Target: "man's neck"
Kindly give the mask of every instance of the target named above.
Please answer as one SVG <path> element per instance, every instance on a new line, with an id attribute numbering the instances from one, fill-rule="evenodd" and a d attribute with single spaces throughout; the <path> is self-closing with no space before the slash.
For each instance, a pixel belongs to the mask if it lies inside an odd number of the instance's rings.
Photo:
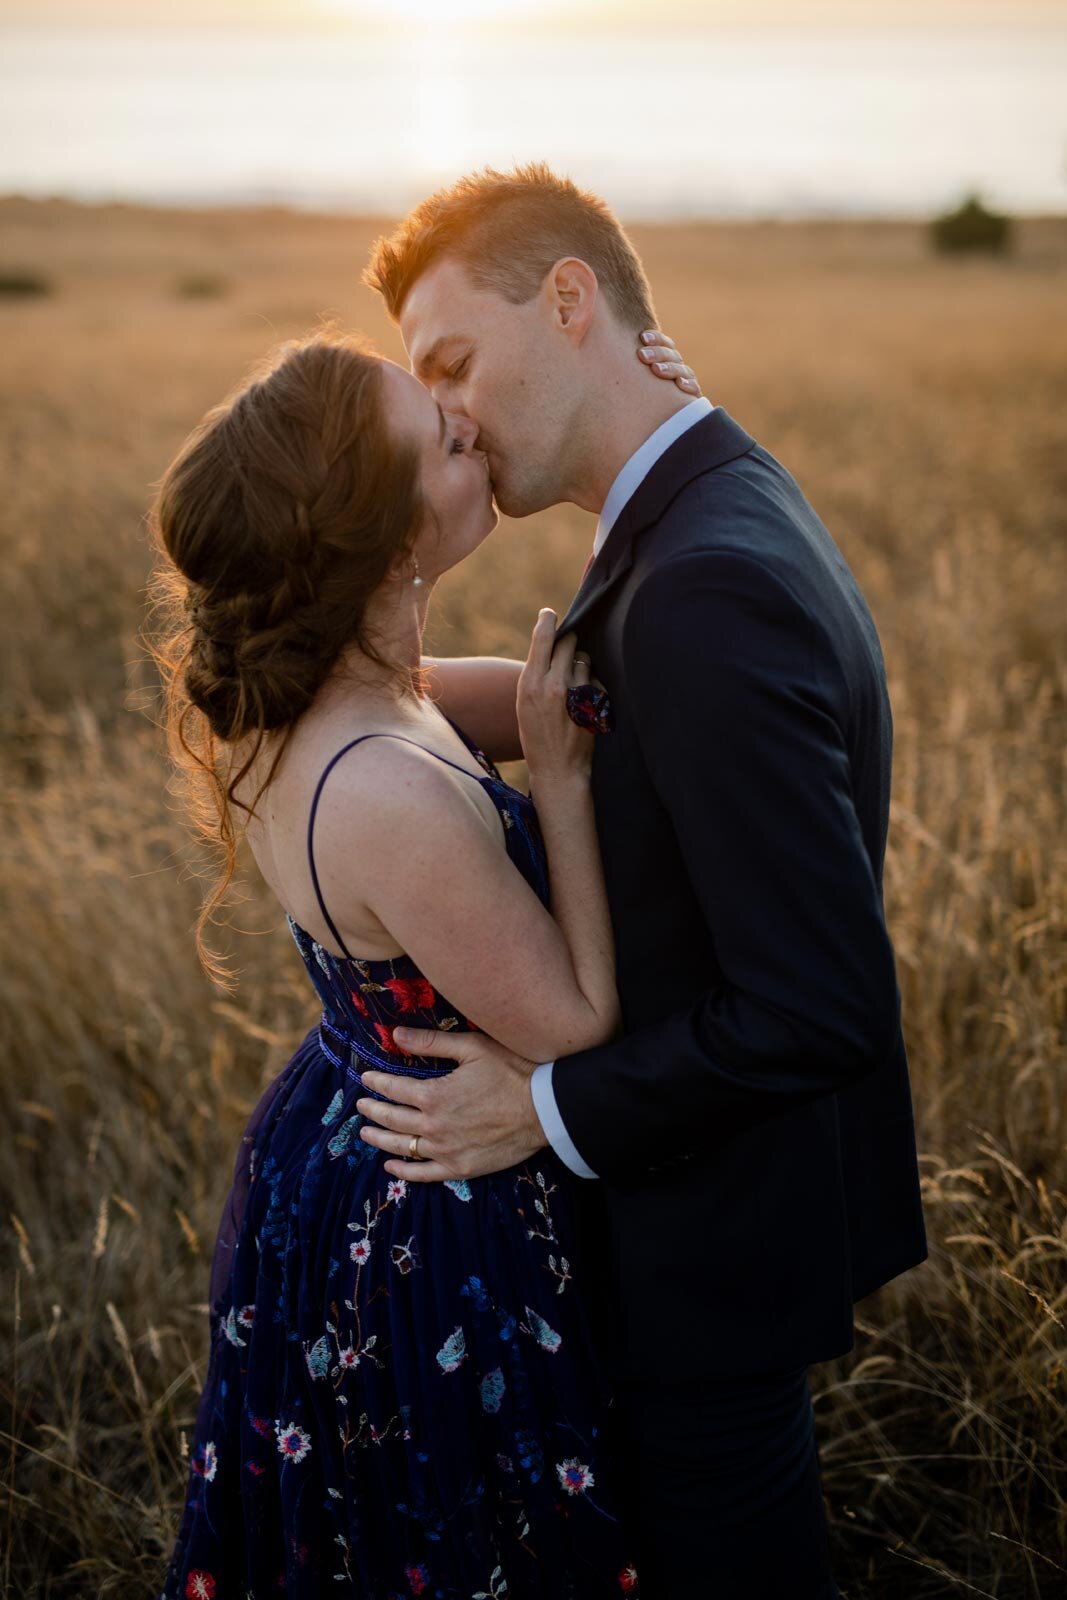
<path id="1" fill-rule="evenodd" d="M 617 476 L 630 458 L 661 425 L 691 402 L 694 397 L 684 395 L 675 385 L 641 372 L 604 387 L 599 391 L 599 401 L 583 430 L 580 457 L 573 465 L 572 487 L 567 499 L 598 516 Z M 655 387 L 648 388 L 650 378 Z"/>

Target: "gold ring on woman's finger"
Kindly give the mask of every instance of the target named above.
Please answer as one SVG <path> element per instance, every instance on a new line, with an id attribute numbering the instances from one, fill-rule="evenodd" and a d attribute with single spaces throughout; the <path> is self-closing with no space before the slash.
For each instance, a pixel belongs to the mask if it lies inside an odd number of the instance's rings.
<path id="1" fill-rule="evenodd" d="M 425 1159 L 418 1156 L 418 1144 L 421 1134 L 413 1134 L 409 1141 L 408 1158 L 412 1160 Z"/>

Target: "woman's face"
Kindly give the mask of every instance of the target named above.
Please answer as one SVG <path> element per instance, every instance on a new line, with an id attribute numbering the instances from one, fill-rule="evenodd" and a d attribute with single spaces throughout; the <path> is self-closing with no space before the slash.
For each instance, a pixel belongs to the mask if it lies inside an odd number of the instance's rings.
<path id="1" fill-rule="evenodd" d="M 472 553 L 496 527 L 498 521 L 485 452 L 472 448 L 478 425 L 459 415 L 445 415 L 426 388 L 400 365 L 384 361 L 385 403 L 391 431 L 416 443 L 420 455 L 422 491 L 430 514 L 418 535 L 414 547 L 421 577 L 430 582 Z"/>

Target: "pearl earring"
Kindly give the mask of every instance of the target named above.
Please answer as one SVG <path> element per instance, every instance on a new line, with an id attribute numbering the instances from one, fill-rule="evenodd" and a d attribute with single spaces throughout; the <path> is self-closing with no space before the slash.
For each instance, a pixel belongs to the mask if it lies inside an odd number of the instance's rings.
<path id="1" fill-rule="evenodd" d="M 419 573 L 419 569 L 417 556 L 413 556 L 414 566 L 414 575 L 412 581 L 413 586 L 417 587 L 422 585 L 423 581 Z"/>

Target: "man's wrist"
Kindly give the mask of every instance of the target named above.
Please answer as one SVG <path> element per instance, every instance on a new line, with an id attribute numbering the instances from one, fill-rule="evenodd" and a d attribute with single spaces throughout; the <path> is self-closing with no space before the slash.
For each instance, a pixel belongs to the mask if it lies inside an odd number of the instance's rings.
<path id="1" fill-rule="evenodd" d="M 537 1111 L 532 1089 L 533 1073 L 528 1073 L 525 1077 L 524 1132 L 528 1135 L 532 1152 L 549 1146 L 549 1142 Z"/>

